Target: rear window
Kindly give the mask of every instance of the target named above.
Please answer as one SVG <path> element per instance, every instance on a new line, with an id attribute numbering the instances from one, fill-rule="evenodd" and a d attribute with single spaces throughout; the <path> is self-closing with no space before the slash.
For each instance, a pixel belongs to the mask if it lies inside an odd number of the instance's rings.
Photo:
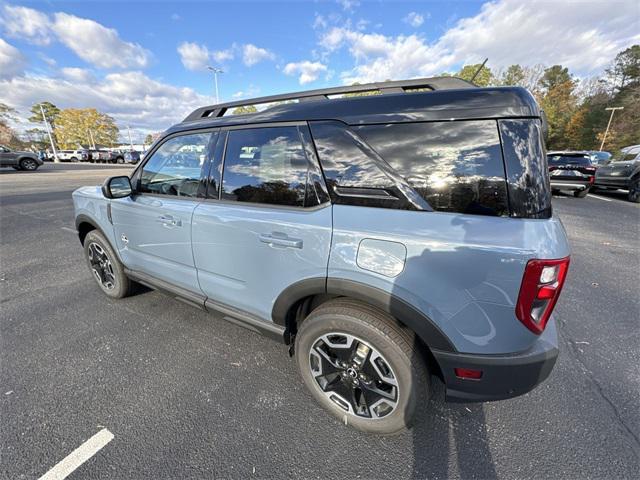
<path id="1" fill-rule="evenodd" d="M 412 123 L 358 126 L 353 129 L 369 145 L 428 202 L 435 211 L 499 216 L 509 215 L 507 190 L 498 129 L 495 120 Z"/>
<path id="2" fill-rule="evenodd" d="M 569 164 L 583 166 L 589 166 L 592 164 L 591 160 L 589 156 L 581 155 L 562 155 L 552 154 L 548 155 L 548 159 L 549 165 L 567 165 Z"/>

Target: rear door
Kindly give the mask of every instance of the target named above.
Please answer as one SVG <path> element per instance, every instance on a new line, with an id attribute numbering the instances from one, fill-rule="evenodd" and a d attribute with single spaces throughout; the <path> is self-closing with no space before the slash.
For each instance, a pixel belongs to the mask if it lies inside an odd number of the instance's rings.
<path id="1" fill-rule="evenodd" d="M 218 304 L 233 307 L 260 319 L 270 321 L 272 307 L 279 294 L 289 286 L 301 280 L 312 278 L 325 279 L 332 231 L 332 216 L 331 205 L 312 149 L 307 126 L 303 124 L 286 124 L 276 126 L 256 128 L 233 128 L 221 133 L 217 157 L 211 171 L 209 198 L 195 208 L 193 220 L 193 249 L 200 285 L 213 309 Z M 221 162 L 225 151 L 223 169 Z"/>
<path id="2" fill-rule="evenodd" d="M 217 137 L 217 133 L 210 131 L 177 135 L 169 138 L 156 149 L 134 177 L 135 193 L 130 197 L 112 201 L 111 210 L 117 246 L 125 265 L 132 270 L 144 273 L 195 293 L 200 293 L 191 248 L 191 222 L 194 209 L 201 200 L 199 196 L 202 172 L 207 169 L 211 147 Z"/>

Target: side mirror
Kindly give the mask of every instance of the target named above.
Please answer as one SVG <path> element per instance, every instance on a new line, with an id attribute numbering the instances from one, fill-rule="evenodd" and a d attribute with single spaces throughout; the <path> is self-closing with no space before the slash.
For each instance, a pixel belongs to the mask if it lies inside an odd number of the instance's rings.
<path id="1" fill-rule="evenodd" d="M 111 199 L 124 198 L 130 196 L 133 191 L 129 176 L 115 176 L 107 179 L 102 186 L 102 192 L 105 197 Z"/>

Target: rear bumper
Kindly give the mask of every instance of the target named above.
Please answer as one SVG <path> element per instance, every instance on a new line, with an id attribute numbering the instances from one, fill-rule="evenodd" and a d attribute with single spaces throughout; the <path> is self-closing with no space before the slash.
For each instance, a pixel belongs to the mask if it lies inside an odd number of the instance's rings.
<path id="1" fill-rule="evenodd" d="M 437 351 L 433 350 L 433 354 L 439 364 L 446 387 L 446 400 L 454 402 L 479 402 L 506 399 L 518 396 L 530 391 L 546 379 L 554 367 L 558 354 L 557 333 L 554 321 L 550 321 L 542 335 L 538 339 L 528 350 L 516 354 L 498 355 L 480 355 Z M 454 372 L 454 368 L 463 368 L 483 371 L 480 380 L 462 379 L 457 377 Z"/>

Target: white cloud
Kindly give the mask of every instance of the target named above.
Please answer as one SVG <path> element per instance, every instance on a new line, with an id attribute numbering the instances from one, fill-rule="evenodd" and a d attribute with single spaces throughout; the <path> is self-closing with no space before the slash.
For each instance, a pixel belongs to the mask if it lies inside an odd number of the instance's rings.
<path id="1" fill-rule="evenodd" d="M 640 34 L 631 18 L 637 17 L 637 3 L 627 0 L 613 0 L 609 2 L 583 2 L 578 6 L 574 3 L 557 2 L 553 4 L 519 0 L 499 0 L 484 4 L 478 15 L 460 20 L 437 40 L 430 43 L 421 35 L 393 36 L 355 31 L 347 27 L 335 27 L 321 35 L 319 43 L 326 53 L 322 58 L 342 48 L 347 48 L 354 60 L 354 68 L 340 73 L 344 83 L 375 81 L 436 75 L 444 71 L 457 69 L 463 64 L 476 63 L 489 56 L 489 67 L 496 69 L 503 68 L 513 63 L 532 64 L 563 64 L 579 75 L 588 75 L 601 71 L 614 57 L 617 52 L 640 40 Z"/>
<path id="2" fill-rule="evenodd" d="M 337 0 L 337 3 L 341 5 L 344 11 L 351 12 L 360 5 L 360 1 L 358 0 Z"/>
<path id="3" fill-rule="evenodd" d="M 189 70 L 193 71 L 206 69 L 206 68 L 209 63 L 210 52 L 206 46 L 195 43 L 187 42 L 183 42 L 178 46 L 177 50 L 181 58 L 183 65 Z"/>
<path id="4" fill-rule="evenodd" d="M 322 73 L 327 72 L 327 66 L 319 62 L 301 61 L 303 62 L 289 63 L 284 67 L 283 72 L 287 75 L 294 75 L 299 74 L 298 82 L 302 85 L 315 81 Z"/>
<path id="5" fill-rule="evenodd" d="M 154 131 L 163 130 L 180 121 L 194 109 L 206 104 L 212 103 L 212 99 L 201 95 L 189 88 L 178 87 L 157 81 L 138 71 L 110 73 L 100 80 L 93 79 L 77 81 L 66 78 L 56 78 L 26 75 L 0 81 L 0 92 L 3 92 L 3 101 L 17 109 L 22 118 L 26 118 L 31 105 L 45 99 L 55 104 L 60 108 L 95 108 L 114 117 L 121 129 L 128 125 L 135 129 Z"/>
<path id="6" fill-rule="evenodd" d="M 184 42 L 179 45 L 177 50 L 180 55 L 183 65 L 188 69 L 194 71 L 205 70 L 210 63 L 212 59 L 217 63 L 221 63 L 233 59 L 235 46 L 229 49 L 211 52 L 205 45 L 201 45 L 193 42 Z"/>
<path id="7" fill-rule="evenodd" d="M 243 46 L 243 61 L 246 66 L 252 66 L 264 60 L 271 60 L 275 58 L 275 55 L 271 52 L 263 48 L 258 47 L 252 44 L 247 44 Z"/>
<path id="8" fill-rule="evenodd" d="M 53 15 L 55 20 L 52 28 L 60 41 L 73 51 L 82 59 L 98 67 L 105 68 L 142 68 L 147 66 L 151 56 L 150 52 L 137 44 L 121 40 L 116 30 L 106 27 L 95 21 L 64 13 L 57 13 Z"/>
<path id="9" fill-rule="evenodd" d="M 255 97 L 259 94 L 260 90 L 261 89 L 253 85 L 249 85 L 249 87 L 245 90 L 238 91 L 231 95 L 233 99 L 238 99 Z"/>
<path id="10" fill-rule="evenodd" d="M 224 50 L 215 51 L 211 53 L 211 56 L 216 62 L 221 63 L 231 60 L 234 58 L 234 49 L 232 46 L 232 48 Z"/>
<path id="11" fill-rule="evenodd" d="M 0 23 L 8 36 L 12 38 L 19 38 L 38 45 L 46 45 L 50 44 L 51 40 L 50 21 L 46 14 L 30 8 L 19 6 L 5 5 L 2 10 L 2 14 L 0 17 Z"/>
<path id="12" fill-rule="evenodd" d="M 26 65 L 26 60 L 19 50 L 2 39 L 0 37 L 0 79 L 5 78 L 10 79 L 23 73 Z M 1 90 L 3 97 L 7 94 Z"/>
<path id="13" fill-rule="evenodd" d="M 170 18 L 174 21 L 178 21 L 182 20 L 182 18 L 179 14 L 175 13 L 173 13 Z"/>
<path id="14" fill-rule="evenodd" d="M 424 22 L 424 16 L 416 12 L 411 12 L 402 20 L 406 23 L 415 28 L 420 27 Z"/>
<path id="15" fill-rule="evenodd" d="M 63 77 L 72 82 L 87 83 L 93 82 L 95 80 L 93 74 L 89 70 L 80 68 L 72 67 L 64 67 L 61 71 Z"/>
<path id="16" fill-rule="evenodd" d="M 327 27 L 327 22 L 324 16 L 320 14 L 316 13 L 315 12 L 314 21 L 312 24 L 312 28 L 315 29 L 323 29 Z"/>

